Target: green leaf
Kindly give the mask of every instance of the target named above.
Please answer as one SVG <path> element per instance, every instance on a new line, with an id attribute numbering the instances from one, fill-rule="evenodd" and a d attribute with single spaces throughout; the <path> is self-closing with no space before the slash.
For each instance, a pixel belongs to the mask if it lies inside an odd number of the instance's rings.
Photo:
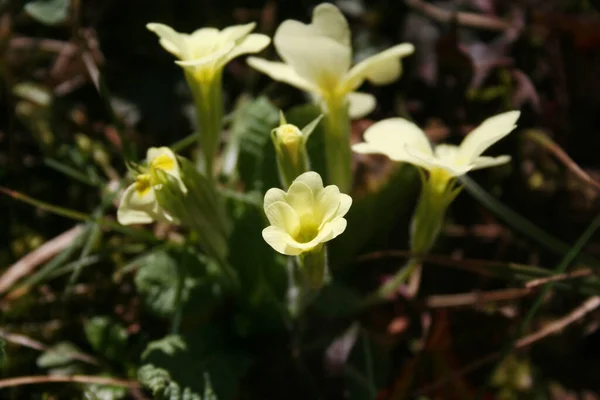
<path id="1" fill-rule="evenodd" d="M 138 374 L 141 383 L 151 389 L 157 399 L 183 400 L 188 399 L 193 400 L 210 399 L 229 400 L 236 397 L 238 390 L 238 383 L 250 365 L 250 358 L 245 354 L 233 348 L 225 342 L 223 332 L 211 327 L 185 336 L 168 336 L 158 341 L 150 343 L 143 355 L 143 360 L 147 363 L 139 369 Z"/>
<path id="2" fill-rule="evenodd" d="M 260 97 L 241 108 L 236 116 L 232 129 L 232 140 L 239 142 L 239 155 L 237 161 L 237 169 L 239 176 L 247 191 L 257 189 L 263 192 L 272 187 L 278 186 L 278 179 L 274 148 L 271 142 L 270 133 L 279 123 L 279 110 L 268 101 L 267 97 Z"/>
<path id="3" fill-rule="evenodd" d="M 115 400 L 124 399 L 127 394 L 127 389 L 123 387 L 120 387 L 104 385 L 91 384 L 85 386 L 83 398 L 91 400 Z"/>
<path id="4" fill-rule="evenodd" d="M 177 310 L 177 288 L 179 284 L 179 278 L 178 266 L 175 260 L 170 254 L 163 250 L 159 250 L 148 254 L 142 258 L 137 262 L 140 266 L 135 277 L 135 283 L 138 291 L 141 295 L 144 303 L 149 310 L 159 316 L 164 317 L 172 315 Z M 194 282 L 191 278 L 187 278 L 185 283 L 181 295 L 182 302 L 186 300 L 189 294 L 189 290 L 194 286 Z"/>
<path id="5" fill-rule="evenodd" d="M 39 356 L 37 360 L 37 366 L 40 368 L 52 370 L 56 372 L 60 371 L 64 373 L 71 373 L 80 372 L 78 367 L 75 364 L 76 360 L 74 356 L 77 354 L 81 354 L 81 350 L 73 344 L 69 342 L 61 342 L 51 347 Z"/>
<path id="6" fill-rule="evenodd" d="M 39 22 L 46 25 L 56 25 L 65 21 L 68 17 L 69 11 L 70 0 L 35 0 L 26 4 L 24 8 L 28 14 Z"/>
<path id="7" fill-rule="evenodd" d="M 85 324 L 84 329 L 87 339 L 90 344 L 95 351 L 101 354 L 106 358 L 112 360 L 122 359 L 126 349 L 126 343 L 128 336 L 126 329 L 120 325 L 113 322 L 107 317 L 96 316 L 92 318 Z"/>

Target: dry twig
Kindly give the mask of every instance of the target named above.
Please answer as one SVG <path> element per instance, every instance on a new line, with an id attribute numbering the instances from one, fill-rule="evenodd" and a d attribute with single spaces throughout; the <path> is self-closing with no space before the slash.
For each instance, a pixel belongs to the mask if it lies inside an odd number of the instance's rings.
<path id="1" fill-rule="evenodd" d="M 514 349 L 521 349 L 526 347 L 553 334 L 557 334 L 571 324 L 581 319 L 587 314 L 600 307 L 600 296 L 592 296 L 585 301 L 578 307 L 565 316 L 552 322 L 547 324 L 538 331 L 522 337 L 515 342 Z M 501 356 L 501 352 L 493 352 L 475 361 L 447 376 L 419 390 L 413 395 L 420 396 L 444 386 L 451 381 L 459 378 L 495 360 Z"/>
<path id="2" fill-rule="evenodd" d="M 15 283 L 23 277 L 29 274 L 39 265 L 53 257 L 69 246 L 76 237 L 82 232 L 83 225 L 75 225 L 74 227 L 52 239 L 48 241 L 38 248 L 25 256 L 7 269 L 0 277 L 0 294 L 4 293 Z"/>
<path id="3" fill-rule="evenodd" d="M 139 388 L 141 387 L 140 383 L 136 381 L 105 377 L 79 375 L 67 376 L 44 376 L 30 376 L 11 378 L 0 380 L 0 388 L 34 384 L 55 383 L 75 383 L 94 384 L 125 387 L 130 388 Z"/>
<path id="4" fill-rule="evenodd" d="M 512 26 L 507 22 L 501 19 L 481 15 L 473 13 L 463 12 L 454 12 L 443 9 L 422 0 L 405 0 L 405 2 L 408 6 L 421 12 L 427 16 L 437 21 L 446 23 L 451 22 L 455 17 L 458 25 L 495 31 L 503 31 L 508 29 Z"/>

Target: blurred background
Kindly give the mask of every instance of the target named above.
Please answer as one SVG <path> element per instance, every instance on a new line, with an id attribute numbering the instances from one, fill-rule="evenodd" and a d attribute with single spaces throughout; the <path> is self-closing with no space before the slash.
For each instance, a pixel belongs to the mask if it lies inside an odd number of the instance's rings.
<path id="1" fill-rule="evenodd" d="M 558 289 L 538 298 L 539 290 L 522 290 L 524 280 L 560 266 L 579 238 L 600 209 L 600 16 L 597 0 L 463 0 L 441 1 L 409 0 L 342 0 L 335 2 L 351 23 L 355 61 L 402 42 L 414 43 L 417 52 L 403 60 L 404 76 L 389 86 L 363 88 L 377 97 L 377 110 L 353 124 L 352 141 L 360 141 L 367 126 L 383 118 L 403 116 L 423 127 L 432 141 L 459 143 L 464 135 L 490 115 L 515 108 L 522 111 L 517 130 L 489 152 L 512 155 L 510 165 L 469 175 L 483 192 L 492 195 L 491 204 L 465 190 L 453 205 L 441 239 L 424 271 L 418 297 L 402 296 L 355 316 L 341 311 L 349 297 L 339 286 L 326 292 L 298 337 L 280 328 L 256 329 L 253 314 L 225 304 L 209 311 L 202 296 L 191 306 L 200 316 L 247 335 L 223 338 L 228 361 L 217 365 L 240 399 L 489 399 L 600 399 L 600 314 L 592 297 L 599 292 L 594 269 L 600 256 L 600 236 L 592 233 L 573 267 L 582 277 L 559 282 Z M 308 23 L 316 1 L 96 0 L 0 0 L 0 332 L 6 352 L 0 371 L 0 399 L 88 399 L 151 398 L 150 393 L 137 387 L 44 383 L 3 387 L 2 382 L 11 378 L 66 373 L 135 378 L 145 344 L 166 334 L 169 324 L 144 308 L 139 288 L 164 294 L 160 286 L 144 287 L 132 271 L 131 260 L 147 248 L 110 229 L 99 228 L 71 253 L 62 252 L 83 227 L 72 219 L 115 217 L 114 199 L 105 195 L 126 172 L 122 156 L 124 144 L 142 158 L 147 147 L 172 145 L 193 132 L 193 107 L 182 72 L 144 24 L 159 21 L 187 33 L 204 26 L 222 27 L 257 21 L 256 31 L 272 36 L 280 22 L 290 18 Z M 379 213 L 362 214 L 373 233 L 368 243 L 361 243 L 352 259 L 339 258 L 333 273 L 345 287 L 364 294 L 401 265 L 407 245 L 409 219 L 418 195 L 418 179 L 411 169 L 394 201 L 379 203 Z M 302 93 L 250 69 L 242 56 L 227 65 L 224 77 L 224 100 L 228 111 L 251 98 L 263 96 L 284 111 L 307 102 Z M 355 156 L 356 195 L 359 199 L 379 187 L 395 170 L 383 156 Z M 552 332 L 512 352 L 510 342 L 551 326 Z M 520 326 L 527 312 L 539 301 L 544 302 L 522 333 Z M 271 45 L 260 56 L 278 58 Z M 363 221 L 355 217 L 354 223 L 359 229 Z M 152 232 L 161 237 L 160 225 Z M 293 344 L 301 339 L 302 351 Z"/>

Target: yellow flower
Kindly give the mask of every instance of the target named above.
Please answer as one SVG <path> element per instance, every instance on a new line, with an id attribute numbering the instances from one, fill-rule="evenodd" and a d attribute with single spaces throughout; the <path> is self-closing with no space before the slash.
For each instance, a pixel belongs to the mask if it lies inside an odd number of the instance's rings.
<path id="1" fill-rule="evenodd" d="M 489 118 L 467 135 L 459 146 L 446 144 L 440 144 L 433 147 L 424 132 L 410 121 L 400 118 L 394 118 L 383 120 L 374 124 L 367 129 L 364 135 L 365 142 L 353 145 L 353 151 L 364 154 L 377 153 L 384 154 L 394 161 L 407 162 L 423 168 L 429 170 L 431 174 L 443 175 L 448 179 L 461 176 L 472 170 L 500 165 L 510 161 L 510 156 L 506 155 L 495 157 L 481 156 L 487 149 L 513 131 L 520 115 L 520 111 L 510 111 Z"/>
<path id="2" fill-rule="evenodd" d="M 148 170 L 138 175 L 134 183 L 129 186 L 123 193 L 116 217 L 121 225 L 150 223 L 154 221 L 173 221 L 173 218 L 164 210 L 160 206 L 157 200 L 155 191 L 160 189 L 160 185 L 156 183 L 155 172 L 160 170 L 173 177 L 179 184 L 180 188 L 183 193 L 187 192 L 186 188 L 181 180 L 180 170 L 174 153 L 168 147 L 150 148 L 147 152 L 147 156 Z"/>
<path id="3" fill-rule="evenodd" d="M 209 81 L 230 61 L 240 55 L 259 52 L 270 43 L 270 39 L 267 35 L 249 33 L 254 29 L 256 23 L 232 26 L 221 30 L 214 28 L 201 28 L 190 34 L 177 32 L 167 25 L 156 23 L 148 23 L 147 28 L 158 35 L 162 46 L 179 59 L 176 63 L 185 68 L 197 80 L 203 82 Z"/>
<path id="4" fill-rule="evenodd" d="M 376 85 L 386 85 L 398 79 L 402 71 L 400 59 L 414 52 L 414 45 L 406 43 L 397 45 L 366 59 L 351 67 L 352 59 L 351 37 L 348 23 L 342 13 L 333 4 L 323 3 L 314 8 L 311 24 L 307 25 L 295 20 L 286 20 L 279 27 L 274 37 L 274 45 L 284 62 L 274 62 L 254 57 L 248 58 L 248 65 L 268 75 L 273 79 L 287 83 L 312 94 L 327 104 L 336 104 L 349 102 L 349 115 L 356 118 L 367 114 L 373 110 L 376 102 L 372 95 L 355 91 L 367 80 Z"/>
<path id="5" fill-rule="evenodd" d="M 324 188 L 322 180 L 319 174 L 315 172 L 305 172 L 294 180 L 287 193 L 282 190 L 274 188 L 267 191 L 264 200 L 264 210 L 271 225 L 263 230 L 262 234 L 265 241 L 277 252 L 287 255 L 298 255 L 318 248 L 324 243 L 333 239 L 345 231 L 347 222 L 344 216 L 348 211 L 352 203 L 351 197 L 340 192 L 337 186 L 331 185 Z"/>

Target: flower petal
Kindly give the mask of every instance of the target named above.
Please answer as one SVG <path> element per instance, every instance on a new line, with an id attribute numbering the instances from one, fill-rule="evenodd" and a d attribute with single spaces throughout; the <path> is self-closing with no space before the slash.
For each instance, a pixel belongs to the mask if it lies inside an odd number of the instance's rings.
<path id="1" fill-rule="evenodd" d="M 222 58 L 226 56 L 234 48 L 235 44 L 234 42 L 227 42 L 219 46 L 209 49 L 204 48 L 202 49 L 193 49 L 192 52 L 194 55 L 194 57 L 179 61 L 174 61 L 179 65 L 183 67 L 200 67 L 209 65 L 213 64 L 218 61 Z"/>
<path id="2" fill-rule="evenodd" d="M 295 179 L 294 182 L 300 182 L 306 184 L 312 191 L 315 196 L 318 196 L 323 189 L 323 182 L 321 176 L 317 173 L 313 171 L 309 171 L 302 174 Z"/>
<path id="3" fill-rule="evenodd" d="M 289 187 L 286 197 L 286 201 L 296 212 L 301 219 L 303 215 L 312 214 L 315 201 L 315 196 L 312 190 L 306 183 L 296 180 Z"/>
<path id="4" fill-rule="evenodd" d="M 178 57 L 183 57 L 186 49 L 185 36 L 177 32 L 169 26 L 159 23 L 148 23 L 146 26 L 147 29 L 153 32 L 160 37 L 160 45 L 168 51 Z"/>
<path id="5" fill-rule="evenodd" d="M 136 183 L 132 183 L 123 193 L 117 213 L 117 219 L 119 223 L 123 225 L 152 223 L 155 219 L 154 209 L 156 201 L 153 190 L 149 190 L 147 196 L 141 196 L 136 189 Z"/>
<path id="6" fill-rule="evenodd" d="M 370 94 L 361 92 L 352 92 L 347 95 L 349 104 L 349 116 L 354 119 L 360 118 L 372 112 L 376 105 L 376 101 L 374 96 Z"/>
<path id="7" fill-rule="evenodd" d="M 318 195 L 316 199 L 314 212 L 316 220 L 320 221 L 320 228 L 326 223 L 330 221 L 335 215 L 340 206 L 340 202 L 341 194 L 339 188 L 335 185 L 327 185 Z"/>
<path id="8" fill-rule="evenodd" d="M 385 85 L 393 82 L 400 77 L 402 70 L 401 58 L 409 55 L 414 52 L 414 46 L 408 43 L 404 43 L 395 46 L 368 58 L 355 65 L 346 75 L 345 82 L 348 91 L 353 91 L 363 83 L 365 79 L 376 85 Z"/>
<path id="9" fill-rule="evenodd" d="M 440 168 L 446 171 L 453 176 L 456 177 L 463 175 L 471 169 L 471 166 L 462 166 L 455 163 L 439 159 L 433 155 L 424 153 L 418 149 L 411 147 L 408 143 L 405 146 L 405 151 L 408 156 L 408 158 L 404 161 L 431 171 L 437 168 Z"/>
<path id="10" fill-rule="evenodd" d="M 336 219 L 330 222 L 331 229 L 333 233 L 333 237 L 330 239 L 332 239 L 338 236 L 345 231 L 345 230 L 347 226 L 347 220 L 344 218 L 336 218 Z"/>
<path id="11" fill-rule="evenodd" d="M 411 148 L 417 149 L 423 153 L 432 156 L 433 154 L 429 140 L 423 131 L 413 123 L 403 118 L 390 118 L 378 122 L 372 125 L 365 131 L 364 135 L 365 143 L 354 144 L 352 148 L 355 152 L 364 154 L 379 153 L 383 154 L 395 161 L 407 161 L 412 158 L 405 152 L 405 145 L 410 144 Z"/>
<path id="12" fill-rule="evenodd" d="M 510 111 L 489 118 L 482 122 L 477 128 L 472 131 L 465 137 L 460 146 L 460 158 L 462 163 L 469 164 L 491 146 L 498 141 L 510 133 L 516 126 L 516 122 L 520 115 L 520 111 Z"/>
<path id="13" fill-rule="evenodd" d="M 276 251 L 282 254 L 287 255 L 294 256 L 299 254 L 303 251 L 296 247 L 291 246 L 290 243 L 294 243 L 293 239 L 283 230 L 274 226 L 270 226 L 263 229 L 262 234 L 264 240 Z"/>
<path id="14" fill-rule="evenodd" d="M 251 34 L 246 37 L 236 46 L 228 53 L 223 62 L 224 64 L 239 56 L 246 54 L 250 54 L 257 53 L 261 51 L 268 46 L 271 40 L 268 36 L 261 34 Z"/>
<path id="15" fill-rule="evenodd" d="M 347 21 L 345 17 L 337 7 L 329 3 L 324 3 L 315 7 L 313 11 L 312 24 L 321 34 L 330 38 L 349 48 L 351 45 L 350 29 Z"/>
<path id="16" fill-rule="evenodd" d="M 295 237 L 300 229 L 300 223 L 298 215 L 290 205 L 281 201 L 276 201 L 269 206 L 265 211 L 267 217 L 271 225 L 282 229 L 287 232 L 290 236 Z"/>
<path id="17" fill-rule="evenodd" d="M 340 196 L 340 203 L 335 215 L 335 218 L 345 216 L 349 210 L 351 206 L 353 201 L 351 196 L 342 193 Z"/>
<path id="18" fill-rule="evenodd" d="M 231 26 L 224 29 L 220 32 L 220 36 L 227 41 L 232 41 L 237 43 L 244 39 L 256 26 L 256 22 L 250 22 L 252 23 Z"/>
<path id="19" fill-rule="evenodd" d="M 282 190 L 277 188 L 270 188 L 266 193 L 264 197 L 264 208 L 265 212 L 268 207 L 272 204 L 277 201 L 281 201 L 285 202 L 286 194 L 287 193 Z"/>
<path id="20" fill-rule="evenodd" d="M 477 157 L 472 163 L 472 170 L 480 169 L 485 168 L 501 165 L 510 162 L 511 157 L 507 155 L 503 155 L 496 157 L 484 157 L 486 156 Z"/>
<path id="21" fill-rule="evenodd" d="M 253 57 L 249 57 L 247 60 L 248 65 L 257 70 L 267 75 L 277 81 L 284 82 L 304 91 L 313 92 L 318 90 L 316 87 L 298 75 L 296 71 L 290 66 L 284 63 L 269 61 L 261 58 Z"/>
<path id="22" fill-rule="evenodd" d="M 288 64 L 303 78 L 324 91 L 333 91 L 337 89 L 340 81 L 350 68 L 351 60 L 351 48 L 343 45 L 330 37 L 324 35 L 315 27 L 291 20 L 286 20 L 279 27 L 274 37 L 274 44 L 281 58 Z"/>

